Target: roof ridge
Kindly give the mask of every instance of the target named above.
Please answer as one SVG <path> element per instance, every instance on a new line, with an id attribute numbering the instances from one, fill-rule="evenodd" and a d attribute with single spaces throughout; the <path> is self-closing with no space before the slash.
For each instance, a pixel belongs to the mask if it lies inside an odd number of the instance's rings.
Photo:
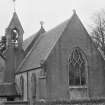
<path id="1" fill-rule="evenodd" d="M 67 27 L 71 22 L 72 19 L 74 15 L 74 12 L 73 15 L 67 20 L 65 21 L 68 21 L 66 25 L 65 26 L 65 27 L 61 33 L 61 34 L 54 44 L 53 45 L 51 49 L 47 55 L 44 60 L 45 60 L 49 57 L 48 56 L 52 50 L 59 39 L 63 34 L 67 28 Z"/>

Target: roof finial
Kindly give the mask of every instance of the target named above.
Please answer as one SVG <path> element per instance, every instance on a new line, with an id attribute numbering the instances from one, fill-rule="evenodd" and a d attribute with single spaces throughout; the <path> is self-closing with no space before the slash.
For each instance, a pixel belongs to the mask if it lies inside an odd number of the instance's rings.
<path id="1" fill-rule="evenodd" d="M 16 11 L 15 4 L 16 0 L 13 0 L 14 9 L 14 13 Z"/>
<path id="2" fill-rule="evenodd" d="M 40 32 L 43 33 L 45 32 L 44 26 L 43 28 L 44 22 L 42 21 L 40 21 L 41 29 L 40 27 Z"/>
<path id="3" fill-rule="evenodd" d="M 41 28 L 42 27 L 43 27 L 44 22 L 42 21 L 40 21 Z"/>
<path id="4" fill-rule="evenodd" d="M 76 10 L 74 9 L 73 8 L 73 13 L 76 14 Z"/>

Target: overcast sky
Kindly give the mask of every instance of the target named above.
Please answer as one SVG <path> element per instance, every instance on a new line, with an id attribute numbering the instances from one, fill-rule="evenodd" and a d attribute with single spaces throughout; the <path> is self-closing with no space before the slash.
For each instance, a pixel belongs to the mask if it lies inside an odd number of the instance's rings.
<path id="1" fill-rule="evenodd" d="M 73 8 L 74 9 L 76 9 L 78 15 L 85 26 L 87 26 L 91 25 L 92 15 L 98 11 L 105 8 L 105 0 L 16 0 L 16 11 L 19 17 L 23 27 L 24 31 L 25 31 L 24 38 L 26 38 L 39 30 L 40 26 L 40 21 L 44 21 L 44 26 L 46 30 L 48 30 L 52 28 L 58 24 L 71 17 Z M 9 23 L 13 14 L 13 4 L 12 0 L 0 0 L 0 36 L 4 34 L 6 26 L 7 27 Z"/>

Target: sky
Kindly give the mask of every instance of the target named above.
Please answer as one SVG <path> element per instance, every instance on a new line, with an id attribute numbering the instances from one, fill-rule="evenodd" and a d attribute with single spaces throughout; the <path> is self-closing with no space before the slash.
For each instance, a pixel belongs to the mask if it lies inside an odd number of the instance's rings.
<path id="1" fill-rule="evenodd" d="M 15 8 L 22 25 L 25 33 L 24 34 L 24 39 L 25 39 L 35 33 L 40 29 L 40 21 L 43 21 L 44 23 L 44 27 L 46 31 L 50 30 L 51 29 L 62 22 L 71 17 L 72 13 L 73 13 L 72 10 L 75 9 L 77 13 L 77 14 L 83 23 L 88 30 L 91 25 L 93 20 L 93 18 L 92 18 L 95 13 L 100 11 L 101 9 L 105 9 L 105 0 L 16 0 L 16 4 Z M 2 36 L 5 34 L 5 30 L 7 27 L 12 17 L 14 9 L 13 0 L 0 0 L 0 36 Z"/>

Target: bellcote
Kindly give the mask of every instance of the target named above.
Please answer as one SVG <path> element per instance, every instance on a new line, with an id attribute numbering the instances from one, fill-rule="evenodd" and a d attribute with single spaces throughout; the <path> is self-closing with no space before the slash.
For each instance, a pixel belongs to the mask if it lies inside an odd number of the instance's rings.
<path id="1" fill-rule="evenodd" d="M 7 44 L 8 46 L 8 44 L 13 42 L 14 43 L 19 45 L 17 46 L 22 46 L 23 41 L 23 37 L 24 31 L 22 26 L 19 20 L 18 16 L 16 12 L 15 13 L 14 11 L 13 16 L 9 24 L 9 25 L 6 30 L 6 34 Z"/>

